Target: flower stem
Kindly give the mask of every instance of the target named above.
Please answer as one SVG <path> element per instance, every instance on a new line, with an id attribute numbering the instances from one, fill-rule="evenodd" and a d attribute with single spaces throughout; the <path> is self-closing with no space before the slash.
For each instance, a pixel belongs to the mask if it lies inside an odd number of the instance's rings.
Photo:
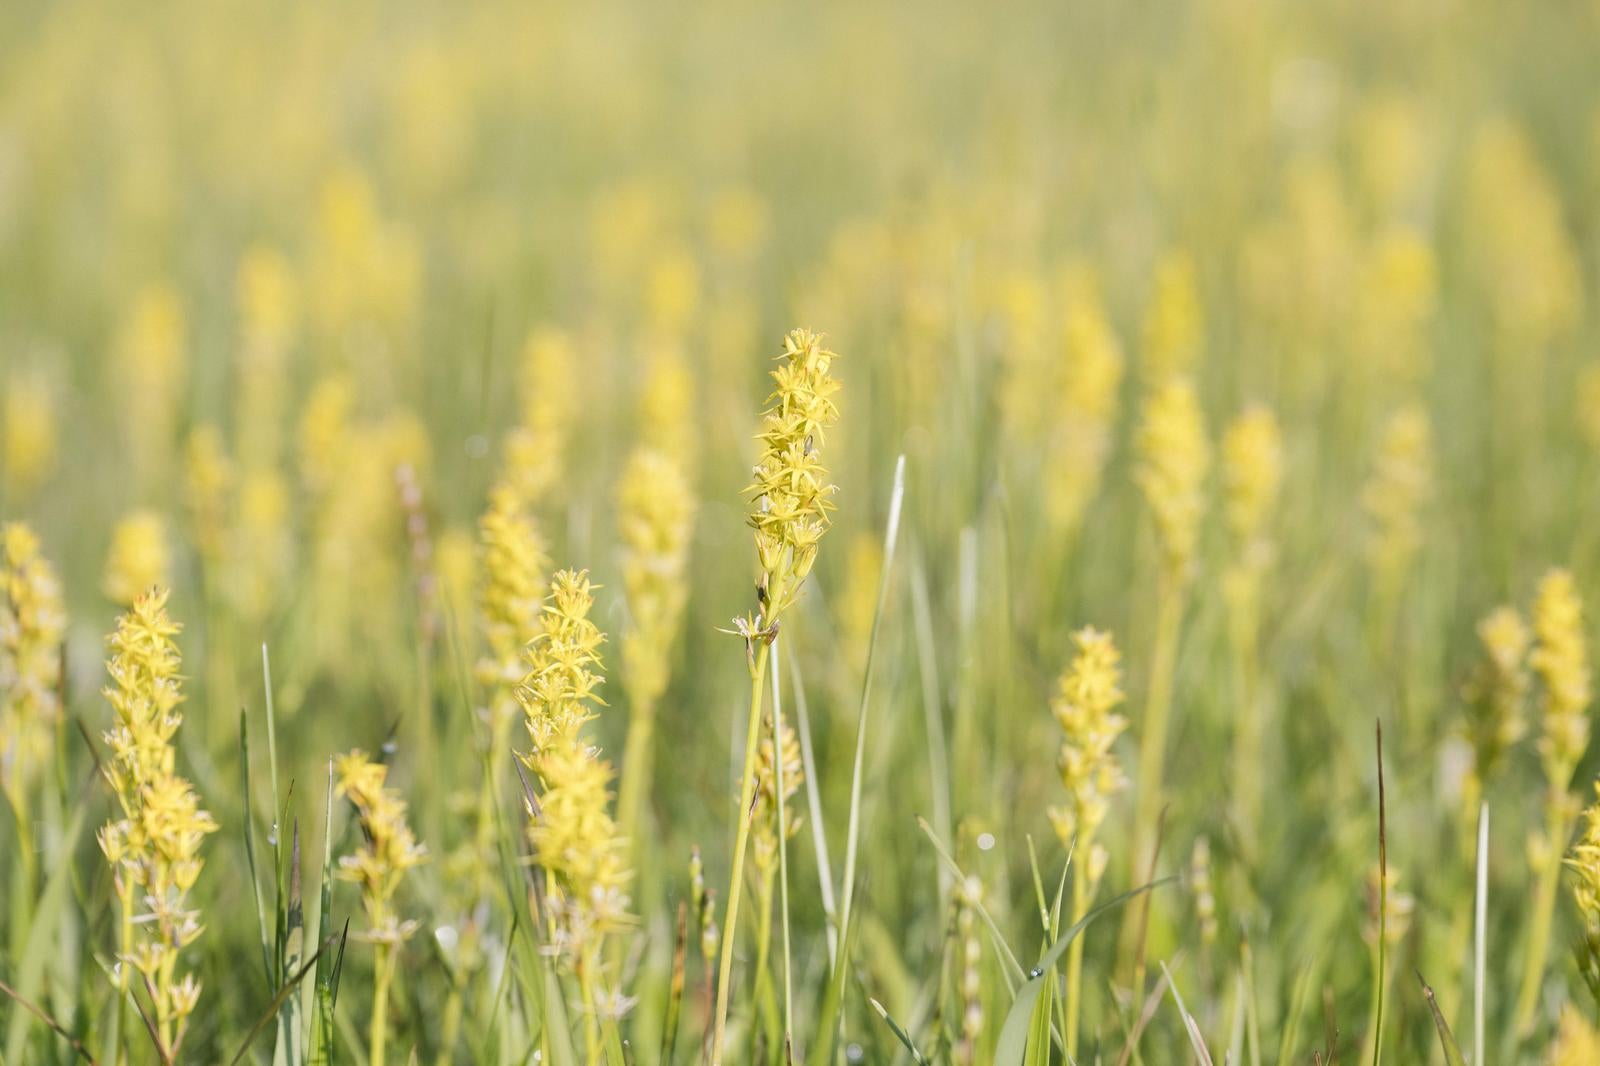
<path id="1" fill-rule="evenodd" d="M 387 1003 L 389 986 L 393 970 L 391 962 L 393 949 L 391 945 L 380 943 L 375 946 L 376 965 L 374 979 L 374 1000 L 371 1013 L 369 1043 L 369 1066 L 384 1066 L 387 1029 Z"/>
<path id="2" fill-rule="evenodd" d="M 1080 1006 L 1083 951 L 1083 936 L 1079 934 L 1069 947 L 1066 981 L 1066 1047 L 1069 1060 L 1075 1059 L 1077 1052 Z M 1081 855 L 1074 855 L 1072 861 L 1073 875 L 1071 919 L 1068 924 L 1069 928 L 1083 918 L 1087 911 L 1089 894 L 1087 861 L 1089 850 L 1085 846 Z"/>
<path id="3" fill-rule="evenodd" d="M 716 1007 L 711 1060 L 712 1066 L 720 1066 L 723 1055 L 733 954 L 738 930 L 738 913 L 743 881 L 743 868 L 751 827 L 749 813 L 754 796 L 756 767 L 760 736 L 763 683 L 770 647 L 763 641 L 755 655 L 751 678 L 750 708 L 745 739 L 745 757 L 742 774 L 739 805 L 736 812 L 737 826 L 716 992 Z"/>
<path id="4" fill-rule="evenodd" d="M 1518 998 L 1514 1030 L 1519 1037 L 1525 1037 L 1531 1033 L 1547 957 L 1562 856 L 1570 830 L 1564 795 L 1553 793 L 1547 805 L 1546 851 L 1539 874 L 1533 904 L 1534 908 L 1522 981 Z"/>

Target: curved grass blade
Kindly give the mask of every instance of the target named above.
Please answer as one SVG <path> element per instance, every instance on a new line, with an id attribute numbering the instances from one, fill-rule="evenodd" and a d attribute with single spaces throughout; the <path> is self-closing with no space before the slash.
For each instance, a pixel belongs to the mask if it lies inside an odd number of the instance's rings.
<path id="1" fill-rule="evenodd" d="M 875 998 L 867 996 L 867 1001 L 889 1028 L 897 1039 L 911 1055 L 914 1062 L 920 1066 L 926 1066 L 928 1061 L 917 1048 L 909 1035 L 889 1014 L 884 1006 Z"/>
<path id="2" fill-rule="evenodd" d="M 1437 1002 L 1433 990 L 1419 970 L 1417 976 L 1435 1024 L 1444 1053 L 1447 1066 L 1465 1066 L 1465 1060 L 1457 1042 Z"/>
<path id="3" fill-rule="evenodd" d="M 277 992 L 267 1009 L 257 1020 L 248 1033 L 238 1050 L 230 1061 L 230 1066 L 236 1066 L 243 1058 L 256 1038 L 277 1016 L 283 1004 L 298 986 L 303 978 L 314 969 L 317 961 L 329 945 L 325 942 L 312 958 L 305 963 Z"/>
<path id="4" fill-rule="evenodd" d="M 1072 942 L 1086 927 L 1101 915 L 1174 879 L 1169 876 L 1123 893 L 1089 912 L 1070 927 L 1043 955 L 1029 980 L 1018 990 L 1001 1030 L 996 1047 L 995 1062 L 1000 1063 L 1019 1063 L 1023 1061 L 1035 1006 L 1056 963 Z"/>
<path id="5" fill-rule="evenodd" d="M 1164 961 L 1160 965 L 1183 1022 L 1193 1050 L 1202 1066 L 1213 1066 L 1213 1060 L 1193 1016 L 1189 1013 Z"/>

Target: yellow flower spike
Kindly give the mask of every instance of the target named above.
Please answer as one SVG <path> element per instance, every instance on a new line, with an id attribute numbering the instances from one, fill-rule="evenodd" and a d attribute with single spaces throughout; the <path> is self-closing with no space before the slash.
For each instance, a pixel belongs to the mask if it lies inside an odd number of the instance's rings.
<path id="1" fill-rule="evenodd" d="M 167 586 L 170 582 L 170 561 L 165 520 L 158 512 L 146 509 L 129 513 L 114 526 L 102 580 L 102 592 L 112 603 L 124 607 L 133 605 L 136 599 L 156 586 Z"/>
<path id="2" fill-rule="evenodd" d="M 1474 818 L 1479 796 L 1506 754 L 1525 734 L 1524 705 L 1530 684 L 1527 655 L 1533 636 L 1518 611 L 1508 606 L 1498 607 L 1478 623 L 1477 634 L 1485 654 L 1462 687 L 1462 696 L 1469 710 L 1465 731 L 1474 752 L 1474 763 L 1466 810 Z"/>
<path id="3" fill-rule="evenodd" d="M 173 444 L 183 383 L 188 370 L 187 323 L 181 295 L 172 284 L 155 282 L 138 292 L 123 321 L 115 342 L 114 365 L 122 408 L 127 412 L 131 461 L 138 477 L 148 484 L 159 472 L 157 465 Z"/>
<path id="4" fill-rule="evenodd" d="M 223 559 L 226 550 L 227 528 L 231 513 L 231 495 L 234 479 L 234 467 L 227 454 L 222 434 L 214 424 L 204 423 L 195 427 L 189 438 L 186 457 L 186 494 L 197 548 L 207 566 L 216 567 Z"/>
<path id="5" fill-rule="evenodd" d="M 1118 339 L 1108 319 L 1093 279 L 1087 277 L 1068 282 L 1064 328 L 1064 359 L 1054 388 L 1058 401 L 1049 418 L 1044 457 L 1045 503 L 1053 528 L 1066 535 L 1075 534 L 1098 486 L 1110 449 L 1124 359 Z"/>
<path id="6" fill-rule="evenodd" d="M 397 944 L 407 939 L 417 929 L 416 921 L 401 921 L 392 903 L 406 871 L 427 861 L 427 849 L 416 840 L 406 820 L 408 807 L 398 791 L 387 787 L 388 766 L 373 761 L 360 748 L 335 758 L 336 794 L 348 798 L 356 808 L 363 832 L 363 843 L 355 853 L 340 858 L 339 877 L 359 884 L 370 926 L 363 936 L 374 943 Z"/>
<path id="7" fill-rule="evenodd" d="M 824 348 L 820 337 L 806 330 L 794 330 L 786 338 L 779 366 L 770 373 L 775 385 L 758 439 L 762 447 L 749 491 L 755 505 L 748 520 L 755 532 L 758 559 L 763 570 L 764 622 L 769 627 L 794 600 L 801 582 L 811 569 L 820 539 L 830 524 L 834 488 L 819 457 L 826 430 L 836 424 L 838 412 L 833 399 L 841 386 L 830 371 L 835 354 Z"/>
<path id="8" fill-rule="evenodd" d="M 0 423 L 3 427 L 3 445 L 0 452 L 5 486 L 25 499 L 38 489 L 55 470 L 58 450 L 58 433 L 55 392 L 42 374 L 16 373 L 6 378 L 3 399 L 0 403 Z"/>
<path id="9" fill-rule="evenodd" d="M 669 455 L 644 446 L 631 455 L 618 488 L 618 522 L 622 551 L 623 584 L 633 626 L 622 642 L 624 668 L 631 699 L 637 704 L 653 704 L 664 692 L 668 678 L 670 653 L 676 640 L 687 595 L 686 573 L 696 504 L 682 469 Z"/>
<path id="10" fill-rule="evenodd" d="M 1283 450 L 1281 434 L 1276 417 L 1269 408 L 1257 404 L 1247 409 L 1227 428 L 1222 441 L 1222 475 L 1225 513 L 1230 533 L 1246 555 L 1262 542 L 1265 524 L 1275 505 L 1283 478 Z"/>
<path id="11" fill-rule="evenodd" d="M 1120 655 L 1110 634 L 1087 626 L 1074 633 L 1075 659 L 1059 681 L 1050 708 L 1064 735 L 1057 762 L 1068 803 L 1050 808 L 1047 814 L 1062 843 L 1074 851 L 1071 923 L 1080 920 L 1087 912 L 1107 857 L 1095 837 L 1107 814 L 1112 797 L 1127 784 L 1112 748 L 1128 722 L 1114 710 L 1122 701 Z M 1067 974 L 1067 1053 L 1076 1054 L 1083 949 L 1076 940 L 1069 950 Z"/>
<path id="12" fill-rule="evenodd" d="M 60 582 L 29 527 L 19 523 L 0 525 L 0 787 L 10 801 L 24 833 L 32 829 L 28 809 L 33 786 L 49 760 L 56 724 L 61 719 L 61 649 L 65 634 L 66 619 Z M 31 863 L 31 843 L 24 852 Z"/>
<path id="13" fill-rule="evenodd" d="M 1564 791 L 1588 746 L 1590 727 L 1586 711 L 1592 697 L 1592 677 L 1585 645 L 1583 609 L 1571 572 L 1556 568 L 1545 575 L 1538 587 L 1533 610 L 1533 627 L 1538 641 L 1528 661 L 1542 682 L 1544 693 L 1542 734 L 1539 749 L 1551 788 Z"/>
<path id="14" fill-rule="evenodd" d="M 520 424 L 508 434 L 504 444 L 505 476 L 518 492 L 523 506 L 534 507 L 544 501 L 561 477 L 567 445 L 576 411 L 572 398 L 576 395 L 577 355 L 568 334 L 551 328 L 534 329 L 524 344 L 519 382 Z"/>
<path id="15" fill-rule="evenodd" d="M 111 868 L 122 914 L 117 953 L 125 967 L 116 981 L 124 993 L 128 987 L 127 966 L 141 971 L 148 979 L 158 1040 L 168 1050 L 178 1046 L 199 995 L 199 986 L 191 976 L 176 975 L 177 955 L 202 932 L 198 912 L 187 905 L 187 897 L 203 867 L 200 851 L 205 836 L 219 828 L 188 781 L 175 774 L 175 736 L 182 723 L 178 649 L 173 639 L 180 629 L 167 615 L 165 590 L 152 589 L 138 596 L 110 638 L 109 685 L 103 692 L 114 713 L 113 727 L 103 736 L 112 753 L 103 770 L 117 798 L 120 816 L 103 826 L 97 838 Z"/>
<path id="16" fill-rule="evenodd" d="M 545 590 L 543 578 L 550 565 L 534 522 L 520 505 L 518 492 L 503 483 L 490 490 L 489 506 L 480 521 L 479 534 L 482 555 L 480 609 L 488 645 L 488 657 L 479 664 L 479 678 L 487 684 L 510 684 L 525 677 L 523 651 L 539 634 Z"/>
<path id="17" fill-rule="evenodd" d="M 1193 261 L 1187 253 L 1175 250 L 1165 254 L 1156 266 L 1154 291 L 1144 317 L 1141 368 L 1145 380 L 1152 388 L 1192 372 L 1198 362 L 1204 338 L 1204 318 Z"/>
<path id="18" fill-rule="evenodd" d="M 526 650 L 530 668 L 516 692 L 532 744 L 532 754 L 526 761 L 532 770 L 539 752 L 561 740 L 575 740 L 582 726 L 594 713 L 589 705 L 601 703 L 596 691 L 602 682 L 599 649 L 605 637 L 587 616 L 593 605 L 593 588 L 586 571 L 561 570 L 553 577 L 542 620 L 542 629 Z"/>
<path id="19" fill-rule="evenodd" d="M 1147 398 L 1137 440 L 1140 463 L 1136 476 L 1154 520 L 1162 555 L 1163 576 L 1170 585 L 1186 585 L 1194 568 L 1197 544 L 1205 507 L 1205 481 L 1210 467 L 1210 449 L 1203 417 L 1192 383 L 1181 376 L 1159 386 Z"/>
<path id="20" fill-rule="evenodd" d="M 769 720 L 764 727 L 758 755 L 758 785 L 756 791 L 755 809 L 752 815 L 752 858 L 756 871 L 764 882 L 776 874 L 779 856 L 778 821 L 778 764 L 772 737 L 772 724 Z M 783 729 L 782 755 L 783 792 L 786 836 L 791 838 L 799 831 L 802 820 L 796 815 L 793 801 L 805 779 L 798 738 L 787 720 Z"/>
<path id="21" fill-rule="evenodd" d="M 637 405 L 640 444 L 674 459 L 684 478 L 692 479 L 696 467 L 698 448 L 696 436 L 697 412 L 696 379 L 679 345 L 652 337 Z"/>
<path id="22" fill-rule="evenodd" d="M 1422 531 L 1420 511 L 1431 489 L 1433 476 L 1433 451 L 1431 427 L 1427 413 L 1420 406 L 1410 405 L 1397 410 L 1385 424 L 1373 472 L 1363 491 L 1362 500 L 1371 525 L 1368 554 L 1385 594 L 1392 596 L 1421 543 Z"/>

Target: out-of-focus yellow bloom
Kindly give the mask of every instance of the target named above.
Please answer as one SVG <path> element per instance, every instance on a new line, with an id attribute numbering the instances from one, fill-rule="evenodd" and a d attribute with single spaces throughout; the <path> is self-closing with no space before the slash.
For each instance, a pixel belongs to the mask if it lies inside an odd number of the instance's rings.
<path id="1" fill-rule="evenodd" d="M 102 580 L 102 592 L 111 602 L 120 606 L 132 606 L 135 600 L 155 586 L 167 586 L 170 582 L 170 560 L 165 519 L 157 511 L 145 509 L 129 513 L 114 526 Z"/>
<path id="2" fill-rule="evenodd" d="M 1597 801 L 1584 811 L 1582 832 L 1568 853 L 1566 862 L 1574 874 L 1575 882 L 1573 890 L 1578 909 L 1588 929 L 1600 932 L 1600 781 L 1595 785 Z"/>
<path id="3" fill-rule="evenodd" d="M 692 480 L 698 459 L 696 378 L 678 345 L 651 335 L 637 406 L 640 442 L 674 460 L 684 476 Z"/>
<path id="4" fill-rule="evenodd" d="M 772 740 L 773 724 L 769 719 L 764 725 L 757 757 L 757 787 L 751 829 L 752 861 L 759 878 L 766 884 L 777 873 L 779 856 L 779 825 L 778 749 Z M 803 764 L 797 735 L 786 720 L 783 729 L 782 745 L 782 793 L 785 837 L 792 839 L 801 827 L 803 819 L 798 816 L 793 801 L 805 779 Z"/>
<path id="5" fill-rule="evenodd" d="M 1420 511 L 1432 487 L 1433 459 L 1431 426 L 1426 411 L 1414 403 L 1392 413 L 1384 428 L 1372 474 L 1363 491 L 1362 500 L 1371 525 L 1368 547 L 1369 558 L 1382 586 L 1391 590 L 1398 588 L 1421 542 L 1422 530 Z"/>
<path id="6" fill-rule="evenodd" d="M 58 435 L 54 392 L 43 375 L 31 373 L 16 373 L 5 382 L 3 408 L 0 412 L 4 430 L 3 469 L 6 488 L 24 498 L 31 496 L 54 471 L 57 459 Z"/>
<path id="7" fill-rule="evenodd" d="M 486 684 L 505 687 L 505 696 L 510 697 L 510 688 L 525 677 L 524 651 L 540 633 L 544 592 L 544 577 L 550 565 L 533 519 L 521 508 L 516 491 L 501 484 L 490 491 L 488 508 L 480 521 L 479 536 L 482 552 L 480 610 L 488 646 L 488 658 L 479 663 L 479 679 Z"/>
<path id="8" fill-rule="evenodd" d="M 863 529 L 851 534 L 844 556 L 844 575 L 831 599 L 839 629 L 839 645 L 852 666 L 851 683 L 860 678 L 865 668 L 866 650 L 870 643 L 871 628 L 877 607 L 878 589 L 883 562 L 882 538 L 871 530 Z"/>
<path id="9" fill-rule="evenodd" d="M 1379 217 L 1388 217 L 1399 211 L 1421 182 L 1428 155 L 1429 137 L 1416 103 L 1407 97 L 1396 95 L 1383 95 L 1370 100 L 1361 107 L 1354 119 L 1355 145 L 1359 172 L 1369 200 Z"/>
<path id="10" fill-rule="evenodd" d="M 464 621 L 466 611 L 472 603 L 478 587 L 479 562 L 475 538 L 467 529 L 453 525 L 439 533 L 436 543 L 436 566 L 443 600 L 451 614 Z M 468 633 L 457 633 L 460 638 L 467 639 Z"/>
<path id="11" fill-rule="evenodd" d="M 1542 735 L 1538 745 L 1548 781 L 1556 791 L 1564 793 L 1589 743 L 1590 727 L 1586 712 L 1592 695 L 1590 666 L 1585 645 L 1583 607 L 1571 573 L 1557 568 L 1547 573 L 1539 583 L 1532 613 L 1536 644 L 1529 660 L 1543 687 Z"/>
<path id="12" fill-rule="evenodd" d="M 997 314 L 1002 329 L 1000 407 L 1009 425 L 1024 438 L 1031 439 L 1043 429 L 1049 417 L 1047 386 L 1049 371 L 1045 338 L 1045 312 L 1047 298 L 1043 281 L 1033 273 L 1018 270 L 1005 273 L 985 296 Z"/>
<path id="13" fill-rule="evenodd" d="M 1055 394 L 1058 400 L 1047 421 L 1043 461 L 1046 505 L 1053 530 L 1068 536 L 1077 531 L 1085 511 L 1098 488 L 1110 448 L 1124 361 L 1118 339 L 1105 313 L 1095 280 L 1082 274 L 1068 280 L 1065 286 L 1063 356 Z"/>
<path id="14" fill-rule="evenodd" d="M 237 440 L 240 463 L 250 469 L 276 464 L 280 458 L 284 396 L 289 375 L 288 357 L 299 330 L 300 298 L 296 277 L 287 259 L 273 248 L 251 247 L 239 264 L 235 285 L 240 327 L 238 370 Z"/>
<path id="15" fill-rule="evenodd" d="M 1549 1050 L 1547 1066 L 1587 1066 L 1600 1060 L 1600 1032 L 1582 1016 L 1578 1009 L 1571 1003 L 1565 1003 L 1561 1009 L 1559 1025 L 1555 1040 Z"/>
<path id="16" fill-rule="evenodd" d="M 350 420 L 355 398 L 353 381 L 342 375 L 330 375 L 318 381 L 309 395 L 302 410 L 298 435 L 300 468 L 307 487 L 313 494 L 326 493 L 332 489 L 351 452 Z"/>
<path id="17" fill-rule="evenodd" d="M 681 337 L 693 322 L 699 304 L 701 283 L 699 265 L 687 248 L 675 247 L 656 257 L 648 275 L 645 296 L 645 315 L 647 327 L 653 332 L 672 337 Z"/>
<path id="18" fill-rule="evenodd" d="M 254 622 L 262 620 L 279 600 L 291 574 L 294 549 L 290 509 L 290 492 L 283 476 L 273 469 L 259 469 L 246 473 L 240 481 L 237 505 L 238 511 L 233 533 L 235 554 L 232 564 L 236 605 L 244 619 Z"/>
<path id="19" fill-rule="evenodd" d="M 1578 259 L 1564 219 L 1559 196 L 1526 133 L 1508 121 L 1498 119 L 1485 123 L 1475 134 L 1467 160 L 1466 232 L 1471 263 L 1488 298 L 1489 310 L 1507 351 L 1522 354 L 1540 349 L 1579 320 L 1582 302 L 1582 280 Z"/>
<path id="20" fill-rule="evenodd" d="M 138 478 L 147 484 L 158 475 L 160 462 L 173 444 L 180 400 L 188 369 L 187 321 L 180 292 L 170 283 L 153 283 L 140 291 L 126 313 L 116 339 L 113 365 L 119 390 L 119 405 L 125 415 L 132 462 Z"/>
<path id="21" fill-rule="evenodd" d="M 1600 361 L 1586 363 L 1579 372 L 1576 384 L 1575 395 L 1576 413 L 1579 426 L 1585 440 L 1591 449 L 1600 451 Z"/>
<path id="22" fill-rule="evenodd" d="M 838 413 L 833 398 L 841 386 L 830 370 L 835 354 L 823 347 L 820 337 L 802 328 L 788 334 L 778 368 L 770 373 L 776 385 L 759 435 L 761 450 L 749 492 L 755 504 L 748 520 L 754 530 L 764 598 L 761 630 L 775 621 L 794 598 L 813 565 L 820 540 L 830 524 L 834 488 L 819 457 L 825 434 L 837 421 Z"/>
<path id="23" fill-rule="evenodd" d="M 19 523 L 0 525 L 0 783 L 20 821 L 27 818 L 28 798 L 33 785 L 49 762 L 54 733 L 61 716 L 61 651 L 66 625 L 60 582 L 30 528 Z"/>
<path id="24" fill-rule="evenodd" d="M 167 592 L 153 587 L 138 596 L 111 636 L 110 683 L 104 693 L 114 712 L 113 728 L 103 735 L 112 755 L 103 768 L 118 801 L 119 815 L 100 829 L 99 844 L 112 870 L 122 912 L 119 940 L 119 988 L 128 991 L 130 968 L 141 973 L 152 1000 L 161 1043 L 169 1049 L 177 1045 L 201 991 L 192 974 L 177 978 L 177 955 L 202 933 L 198 911 L 188 906 L 187 896 L 204 866 L 199 852 L 205 836 L 218 828 L 188 781 L 175 774 L 175 735 L 182 722 L 178 650 L 173 640 L 180 628 L 166 615 Z"/>
<path id="25" fill-rule="evenodd" d="M 1462 695 L 1468 710 L 1466 733 L 1475 753 L 1469 811 L 1477 808 L 1476 800 L 1506 754 L 1525 734 L 1524 707 L 1530 683 L 1526 657 L 1533 637 L 1517 609 L 1501 605 L 1478 622 L 1477 634 L 1485 655 L 1463 686 Z"/>
<path id="26" fill-rule="evenodd" d="M 653 705 L 665 690 L 670 674 L 669 661 L 679 630 L 688 591 L 686 574 L 696 503 L 678 463 L 664 453 L 642 446 L 631 455 L 618 488 L 618 519 L 624 587 L 633 627 L 623 638 L 622 652 L 629 694 L 634 704 Z"/>
<path id="27" fill-rule="evenodd" d="M 1204 340 L 1204 318 L 1193 261 L 1185 251 L 1173 250 L 1163 255 L 1155 270 L 1154 290 L 1144 318 L 1141 371 L 1145 381 L 1153 388 L 1175 377 L 1191 373 L 1196 367 Z"/>
<path id="28" fill-rule="evenodd" d="M 186 494 L 194 531 L 195 543 L 205 564 L 216 568 L 225 556 L 234 474 L 233 466 L 227 454 L 222 435 L 215 425 L 203 422 L 191 431 L 187 447 Z"/>
<path id="29" fill-rule="evenodd" d="M 1262 541 L 1266 523 L 1276 503 L 1283 476 L 1283 447 L 1277 419 L 1271 409 L 1261 405 L 1253 405 L 1240 414 L 1225 431 L 1222 443 L 1224 505 L 1228 528 L 1234 539 L 1247 553 Z"/>
<path id="30" fill-rule="evenodd" d="M 533 767 L 541 782 L 538 817 L 533 820 L 528 834 L 537 860 L 553 877 L 560 892 L 550 904 L 558 919 L 558 949 L 574 957 L 577 967 L 593 966 L 598 959 L 598 946 L 603 938 L 626 927 L 629 923 L 626 887 L 631 877 L 625 858 L 626 844 L 609 812 L 611 768 L 594 750 L 568 737 L 542 749 L 533 757 Z"/>
<path id="31" fill-rule="evenodd" d="M 335 339 L 361 326 L 389 331 L 396 339 L 406 336 L 417 309 L 422 275 L 421 253 L 411 229 L 381 216 L 376 194 L 367 175 L 352 166 L 337 168 L 324 182 L 320 196 L 308 278 L 304 291 L 309 295 L 314 324 Z"/>
<path id="32" fill-rule="evenodd" d="M 1432 248 L 1422 234 L 1413 228 L 1400 226 L 1384 232 L 1373 244 L 1360 268 L 1351 323 L 1355 331 L 1353 341 L 1367 366 L 1382 379 L 1410 385 L 1420 381 L 1430 366 L 1426 331 L 1436 309 L 1437 269 Z"/>
<path id="33" fill-rule="evenodd" d="M 722 191 L 712 203 L 708 225 L 709 236 L 715 251 L 731 259 L 738 260 L 747 259 L 758 251 L 766 237 L 769 226 L 768 212 L 764 201 L 753 191 L 741 187 Z"/>
<path id="34" fill-rule="evenodd" d="M 1154 520 L 1161 551 L 1164 578 L 1179 585 L 1188 581 L 1194 567 L 1197 543 L 1205 509 L 1205 482 L 1210 464 L 1210 449 L 1202 413 L 1192 385 L 1186 377 L 1175 377 L 1156 387 L 1146 399 L 1137 441 L 1140 463 L 1136 476 Z"/>
<path id="35" fill-rule="evenodd" d="M 519 390 L 521 423 L 507 436 L 504 446 L 505 477 L 518 493 L 522 505 L 529 508 L 541 504 L 561 478 L 568 440 L 576 413 L 576 353 L 567 333 L 543 327 L 532 332 L 524 345 Z"/>
<path id="36" fill-rule="evenodd" d="M 374 943 L 395 945 L 409 938 L 419 926 L 415 920 L 401 920 L 392 902 L 406 871 L 427 861 L 427 848 L 417 842 L 406 820 L 407 806 L 399 791 L 385 786 L 389 767 L 372 760 L 360 749 L 336 757 L 337 794 L 348 797 L 357 809 L 364 841 L 354 854 L 340 857 L 339 876 L 360 886 L 369 926 L 360 936 Z"/>

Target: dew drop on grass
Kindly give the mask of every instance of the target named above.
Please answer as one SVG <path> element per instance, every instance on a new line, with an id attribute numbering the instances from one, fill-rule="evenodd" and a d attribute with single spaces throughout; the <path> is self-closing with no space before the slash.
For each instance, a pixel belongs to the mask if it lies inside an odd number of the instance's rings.
<path id="1" fill-rule="evenodd" d="M 861 1045 L 854 1043 L 847 1045 L 846 1052 L 847 1061 L 854 1063 L 864 1061 L 864 1051 Z"/>
<path id="2" fill-rule="evenodd" d="M 976 840 L 977 847 L 982 851 L 986 852 L 994 848 L 996 841 L 994 835 L 985 831 L 979 835 Z"/>

